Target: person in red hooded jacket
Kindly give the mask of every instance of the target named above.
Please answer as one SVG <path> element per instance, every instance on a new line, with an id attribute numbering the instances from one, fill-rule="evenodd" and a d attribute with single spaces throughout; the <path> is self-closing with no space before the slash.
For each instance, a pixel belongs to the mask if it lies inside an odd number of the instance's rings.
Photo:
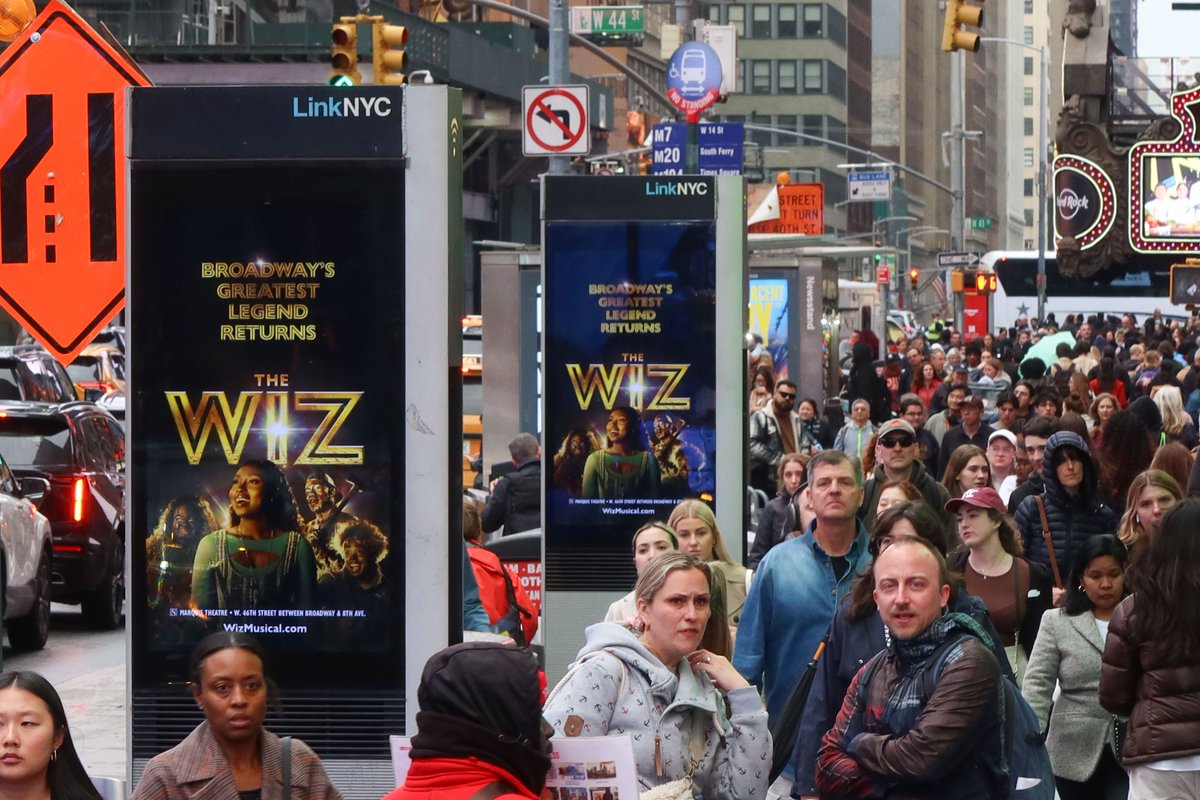
<path id="1" fill-rule="evenodd" d="M 536 660 L 529 652 L 511 645 L 488 642 L 458 644 L 438 652 L 426 663 L 418 689 L 417 734 L 412 738 L 411 764 L 403 785 L 385 796 L 382 800 L 537 800 L 542 793 L 551 763 L 549 735 L 554 731 L 542 718 L 542 689 Z"/>
<path id="2" fill-rule="evenodd" d="M 500 633 L 507 633 L 523 645 L 531 642 L 537 630 L 541 603 L 532 600 L 514 569 L 503 564 L 497 555 L 483 546 L 484 536 L 481 525 L 481 514 L 478 503 L 465 495 L 463 501 L 462 528 L 468 555 L 479 590 L 480 601 L 494 631 Z M 519 620 L 523 641 L 514 630 L 500 630 L 498 626 L 503 627 L 505 622 L 515 622 Z M 515 618 L 509 612 L 514 601 L 517 607 Z"/>

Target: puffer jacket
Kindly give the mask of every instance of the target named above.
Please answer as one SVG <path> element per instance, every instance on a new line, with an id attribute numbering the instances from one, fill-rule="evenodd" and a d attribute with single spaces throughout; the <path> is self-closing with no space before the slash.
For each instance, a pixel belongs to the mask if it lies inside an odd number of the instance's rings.
<path id="1" fill-rule="evenodd" d="M 1200 754 L 1200 664 L 1170 662 L 1162 651 L 1151 643 L 1138 642 L 1131 631 L 1137 597 L 1133 595 L 1125 599 L 1115 610 L 1110 623 L 1102 660 L 1099 694 L 1100 704 L 1109 712 L 1129 718 L 1128 732 L 1123 749 L 1122 763 L 1127 766 Z"/>
<path id="2" fill-rule="evenodd" d="M 718 800 L 759 800 L 766 795 L 772 748 L 766 713 L 755 687 L 733 690 L 724 699 L 704 674 L 694 672 L 685 658 L 675 674 L 652 655 L 629 629 L 616 623 L 600 623 L 587 628 L 586 641 L 573 668 L 551 694 L 542 713 L 558 734 L 563 736 L 568 717 L 577 717 L 583 722 L 578 736 L 631 735 L 640 785 L 644 790 L 684 777 L 692 756 L 692 730 L 703 730 L 703 754 L 692 776 L 695 795 Z M 661 754 L 661 771 L 656 768 L 656 740 Z"/>
<path id="3" fill-rule="evenodd" d="M 1087 444 L 1081 436 L 1069 431 L 1059 431 L 1049 438 L 1045 450 L 1042 475 L 1044 487 L 1040 496 L 1045 506 L 1046 517 L 1052 537 L 1060 575 L 1065 581 L 1071 572 L 1074 556 L 1087 538 L 1103 534 L 1115 534 L 1118 520 L 1116 514 L 1099 500 L 1098 474 Z M 1052 569 L 1037 503 L 1038 496 L 1028 496 L 1016 508 L 1015 521 L 1023 536 L 1026 557 L 1031 561 Z M 1084 475 L 1079 495 L 1073 499 L 1062 486 L 1053 463 L 1055 449 L 1065 445 L 1073 446 L 1084 454 Z"/>

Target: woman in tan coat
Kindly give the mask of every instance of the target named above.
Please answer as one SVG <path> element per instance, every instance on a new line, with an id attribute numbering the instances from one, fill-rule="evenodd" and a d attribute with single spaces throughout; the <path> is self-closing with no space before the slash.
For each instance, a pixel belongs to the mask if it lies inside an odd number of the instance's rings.
<path id="1" fill-rule="evenodd" d="M 263 670 L 263 652 L 255 639 L 242 633 L 218 632 L 203 638 L 191 655 L 192 693 L 206 719 L 176 747 L 151 759 L 133 796 L 133 800 L 191 800 L 202 795 L 207 800 L 280 800 L 283 796 L 283 753 L 281 739 L 262 727 L 267 705 L 268 681 Z M 294 800 L 341 800 L 341 795 L 329 780 L 316 754 L 300 740 L 290 740 L 290 797 Z"/>

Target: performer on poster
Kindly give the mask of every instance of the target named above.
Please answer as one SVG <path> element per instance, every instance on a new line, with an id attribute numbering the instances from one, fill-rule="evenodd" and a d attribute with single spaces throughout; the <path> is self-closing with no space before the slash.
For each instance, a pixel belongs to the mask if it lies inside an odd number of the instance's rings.
<path id="1" fill-rule="evenodd" d="M 337 617 L 335 627 L 329 633 L 353 646 L 369 644 L 371 636 L 378 636 L 381 629 L 380 621 L 386 619 L 391 605 L 391 586 L 382 573 L 381 563 L 388 553 L 388 537 L 372 523 L 362 520 L 358 520 L 341 531 L 340 544 L 345 557 L 345 567 L 322 578 L 318 587 L 324 599 L 323 607 L 361 611 L 363 615 L 349 619 Z"/>
<path id="2" fill-rule="evenodd" d="M 305 523 L 304 531 L 316 559 L 318 580 L 341 569 L 344 563 L 344 554 L 340 544 L 342 535 L 346 528 L 358 522 L 357 518 L 344 510 L 350 498 L 339 491 L 334 480 L 329 474 L 313 472 L 306 478 L 304 491 L 306 503 L 315 517 Z M 356 490 L 352 483 L 351 491 Z"/>
<path id="3" fill-rule="evenodd" d="M 316 565 L 312 549 L 300 531 L 301 522 L 291 489 L 282 470 L 272 462 L 264 460 L 246 460 L 238 467 L 229 490 L 230 520 L 228 527 L 206 535 L 200 542 L 193 567 L 192 602 L 199 611 L 217 609 L 297 609 L 314 608 Z"/>
<path id="4" fill-rule="evenodd" d="M 553 459 L 553 484 L 556 488 L 566 491 L 570 497 L 578 497 L 582 496 L 583 475 L 586 462 L 591 453 L 600 449 L 599 444 L 591 433 L 582 429 L 572 429 L 567 433 Z"/>
<path id="5" fill-rule="evenodd" d="M 676 420 L 669 414 L 662 413 L 654 418 L 652 447 L 659 470 L 662 493 L 664 497 L 683 497 L 687 495 L 690 469 L 684 448 L 680 438 L 680 432 L 684 423 Z"/>
<path id="6" fill-rule="evenodd" d="M 634 409 L 622 406 L 611 410 L 606 427 L 607 446 L 589 455 L 585 464 L 582 493 L 584 498 L 621 499 L 657 498 L 659 494 L 659 471 L 657 461 L 647 450 L 642 440 L 641 418 Z"/>
<path id="7" fill-rule="evenodd" d="M 194 495 L 182 495 L 173 499 L 163 508 L 153 532 L 146 540 L 147 566 L 148 603 L 151 608 L 188 608 L 191 597 L 192 570 L 196 551 L 202 536 L 218 529 L 219 523 L 208 500 Z"/>

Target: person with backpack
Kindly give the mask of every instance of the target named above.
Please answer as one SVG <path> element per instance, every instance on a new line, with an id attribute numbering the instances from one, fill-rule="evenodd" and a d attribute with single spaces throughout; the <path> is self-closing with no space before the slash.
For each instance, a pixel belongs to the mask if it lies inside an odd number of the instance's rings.
<path id="1" fill-rule="evenodd" d="M 1034 780 L 1035 797 L 1053 797 L 1054 784 L 1036 750 L 1029 754 L 1028 707 L 1003 673 L 982 626 L 968 614 L 946 611 L 951 589 L 946 561 L 931 543 L 918 537 L 900 536 L 883 550 L 873 564 L 874 596 L 889 635 L 886 649 L 863 665 L 851 683 L 833 727 L 826 733 L 817 756 L 816 783 L 822 797 L 873 797 L 885 790 L 888 797 L 918 797 L 934 800 L 1008 797 Z"/>
<path id="2" fill-rule="evenodd" d="M 463 496 L 462 527 L 467 553 L 479 592 L 479 599 L 488 618 L 492 632 L 510 636 L 518 645 L 527 645 L 537 631 L 540 606 L 529 597 L 518 576 L 510 568 L 503 565 L 496 554 L 482 546 L 484 536 L 481 525 L 479 504 L 471 498 Z"/>

